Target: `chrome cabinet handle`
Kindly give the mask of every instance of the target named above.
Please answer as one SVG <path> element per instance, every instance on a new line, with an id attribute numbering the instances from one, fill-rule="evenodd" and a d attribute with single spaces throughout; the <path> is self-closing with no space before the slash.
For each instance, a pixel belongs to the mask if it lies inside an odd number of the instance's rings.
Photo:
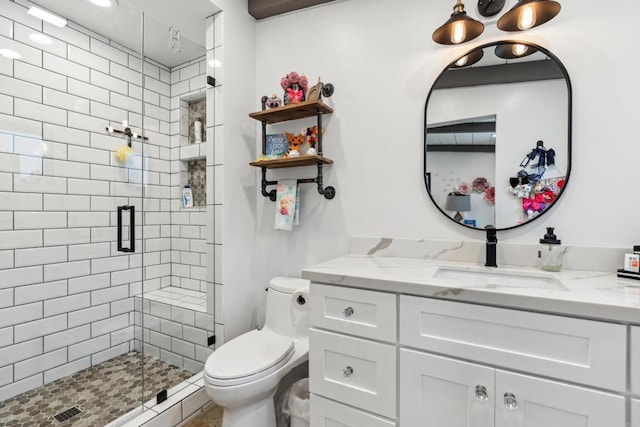
<path id="1" fill-rule="evenodd" d="M 348 318 L 352 316 L 354 314 L 354 310 L 352 307 L 348 307 L 344 309 L 343 312 L 344 317 Z"/>
<path id="2" fill-rule="evenodd" d="M 514 394 L 508 392 L 504 394 L 504 402 L 505 408 L 512 410 L 518 409 L 518 405 L 516 397 Z"/>
<path id="3" fill-rule="evenodd" d="M 488 399 L 488 394 L 485 386 L 479 385 L 475 386 L 475 399 L 481 401 L 487 401 Z"/>
<path id="4" fill-rule="evenodd" d="M 350 366 L 348 366 L 342 370 L 342 374 L 343 378 L 348 379 L 350 379 L 354 371 L 352 367 Z"/>

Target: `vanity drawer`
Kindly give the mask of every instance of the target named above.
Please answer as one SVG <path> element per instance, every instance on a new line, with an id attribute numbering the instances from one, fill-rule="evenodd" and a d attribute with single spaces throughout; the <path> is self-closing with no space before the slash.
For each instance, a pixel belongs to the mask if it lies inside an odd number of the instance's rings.
<path id="1" fill-rule="evenodd" d="M 634 395 L 640 396 L 640 327 L 631 327 L 631 369 L 630 373 L 631 379 L 631 390 Z M 640 424 L 640 420 L 638 420 L 639 426 Z"/>
<path id="2" fill-rule="evenodd" d="M 392 343 L 396 343 L 396 298 L 394 294 L 311 283 L 310 326 L 326 329 L 358 336 Z"/>
<path id="3" fill-rule="evenodd" d="M 317 394 L 391 418 L 395 418 L 396 408 L 396 346 L 374 342 L 313 329 L 309 330 L 309 364 L 310 392 Z"/>
<path id="4" fill-rule="evenodd" d="M 400 296 L 400 341 L 402 345 L 463 358 L 503 367 L 622 392 L 625 390 L 626 342 L 626 328 L 622 325 L 529 312 L 417 297 Z"/>
<path id="5" fill-rule="evenodd" d="M 396 423 L 368 413 L 328 400 L 316 395 L 311 395 L 311 402 L 310 425 L 317 427 L 395 427 Z"/>

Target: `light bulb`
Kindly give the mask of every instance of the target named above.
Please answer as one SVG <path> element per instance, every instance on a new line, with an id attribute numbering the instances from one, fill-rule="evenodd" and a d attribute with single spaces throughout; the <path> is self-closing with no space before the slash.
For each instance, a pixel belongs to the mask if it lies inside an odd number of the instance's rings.
<path id="1" fill-rule="evenodd" d="M 466 29 L 464 21 L 458 21 L 454 23 L 453 28 L 451 34 L 451 40 L 454 44 L 458 44 L 464 42 L 466 38 Z"/>
<path id="2" fill-rule="evenodd" d="M 536 22 L 536 17 L 535 8 L 531 5 L 525 5 L 522 9 L 518 18 L 517 25 L 520 30 L 527 30 L 535 26 Z"/>
<path id="3" fill-rule="evenodd" d="M 512 53 L 516 56 L 520 56 L 524 55 L 527 51 L 527 47 L 525 45 L 521 44 L 514 44 L 512 48 Z"/>
<path id="4" fill-rule="evenodd" d="M 462 67 L 467 64 L 468 60 L 468 55 L 465 55 L 465 56 L 459 59 L 455 64 L 456 66 L 461 67 Z"/>

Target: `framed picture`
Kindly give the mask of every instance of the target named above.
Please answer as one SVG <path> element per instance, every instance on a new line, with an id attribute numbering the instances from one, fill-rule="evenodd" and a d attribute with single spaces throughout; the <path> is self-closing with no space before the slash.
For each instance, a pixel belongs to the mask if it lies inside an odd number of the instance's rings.
<path id="1" fill-rule="evenodd" d="M 467 225 L 476 228 L 476 220 L 472 219 L 466 219 L 463 221 L 464 225 Z"/>

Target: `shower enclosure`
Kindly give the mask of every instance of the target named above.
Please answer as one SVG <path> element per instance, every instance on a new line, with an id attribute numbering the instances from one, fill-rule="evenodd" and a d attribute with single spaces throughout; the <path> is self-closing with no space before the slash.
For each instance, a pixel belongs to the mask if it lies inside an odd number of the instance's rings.
<path id="1" fill-rule="evenodd" d="M 49 419 L 54 423 L 74 416 L 90 425 L 104 425 L 148 401 L 201 371 L 214 346 L 213 225 L 211 221 L 213 176 L 206 176 L 208 153 L 213 153 L 213 90 L 207 99 L 207 77 L 216 61 L 207 59 L 204 42 L 214 18 L 201 15 L 202 39 L 190 40 L 171 22 L 163 22 L 137 7 L 137 0 L 112 0 L 112 7 L 98 7 L 93 0 L 0 0 L 0 424 L 17 419 L 17 425 L 32 425 Z M 54 14 L 67 24 L 49 22 L 50 17 L 33 16 L 32 6 Z M 185 184 L 192 188 L 194 206 L 185 208 L 181 200 Z M 28 408 L 30 403 L 41 407 L 39 413 Z"/>

